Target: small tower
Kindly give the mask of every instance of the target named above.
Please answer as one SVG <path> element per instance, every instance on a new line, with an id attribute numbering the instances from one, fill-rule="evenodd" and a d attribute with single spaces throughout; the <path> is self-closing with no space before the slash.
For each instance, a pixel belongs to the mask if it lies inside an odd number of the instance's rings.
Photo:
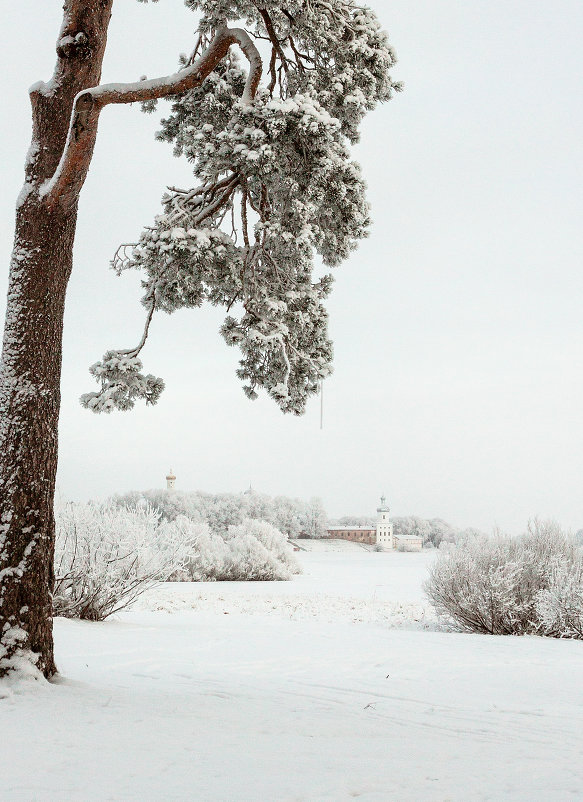
<path id="1" fill-rule="evenodd" d="M 176 477 L 173 472 L 171 467 L 169 474 L 166 476 L 167 486 L 167 490 L 170 491 L 175 489 L 175 485 Z"/>
<path id="2" fill-rule="evenodd" d="M 386 498 L 383 494 L 381 498 L 381 503 L 377 510 L 376 537 L 376 543 L 388 549 L 394 549 L 393 530 L 393 525 L 390 519 L 390 510 L 386 502 Z"/>

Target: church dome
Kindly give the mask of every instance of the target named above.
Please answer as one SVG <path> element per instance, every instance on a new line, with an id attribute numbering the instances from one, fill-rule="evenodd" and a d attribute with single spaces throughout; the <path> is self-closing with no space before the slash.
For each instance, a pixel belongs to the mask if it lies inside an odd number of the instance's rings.
<path id="1" fill-rule="evenodd" d="M 377 508 L 377 512 L 388 512 L 390 511 L 389 507 L 386 503 L 386 498 L 383 494 L 383 496 L 381 496 L 381 503 L 380 507 Z"/>

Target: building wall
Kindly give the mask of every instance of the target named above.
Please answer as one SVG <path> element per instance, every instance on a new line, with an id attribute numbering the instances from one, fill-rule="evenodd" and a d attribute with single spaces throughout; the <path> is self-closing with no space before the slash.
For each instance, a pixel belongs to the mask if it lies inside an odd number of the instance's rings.
<path id="1" fill-rule="evenodd" d="M 389 509 L 384 506 L 377 510 L 377 516 L 376 535 L 375 542 L 387 549 L 394 549 L 393 525 L 390 519 Z"/>
<path id="2" fill-rule="evenodd" d="M 376 541 L 376 531 L 373 529 L 348 529 L 331 529 L 327 530 L 326 538 L 330 538 L 341 539 L 373 545 Z"/>
<path id="3" fill-rule="evenodd" d="M 389 522 L 388 524 L 379 522 L 377 526 L 375 542 L 388 548 L 393 548 L 394 544 L 393 529 L 393 524 Z"/>
<path id="4" fill-rule="evenodd" d="M 394 535 L 393 524 L 390 519 L 390 510 L 385 500 L 385 496 L 381 496 L 381 504 L 377 509 L 377 523 L 374 529 L 367 527 L 334 527 L 327 530 L 326 537 L 331 538 L 343 539 L 369 545 L 379 544 L 384 550 L 415 551 L 422 551 L 423 543 L 422 537 L 412 536 L 402 536 Z"/>

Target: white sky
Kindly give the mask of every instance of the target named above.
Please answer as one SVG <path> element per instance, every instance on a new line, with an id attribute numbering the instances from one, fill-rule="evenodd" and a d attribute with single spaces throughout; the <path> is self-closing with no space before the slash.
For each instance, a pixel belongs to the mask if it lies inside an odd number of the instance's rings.
<path id="1" fill-rule="evenodd" d="M 120 241 L 133 241 L 157 211 L 165 184 L 188 185 L 189 167 L 172 157 L 170 147 L 153 141 L 157 116 L 145 117 L 136 107 L 110 108 L 103 113 L 95 158 L 81 201 L 76 256 L 66 315 L 59 485 L 65 498 L 102 497 L 114 492 L 161 486 L 171 465 L 183 490 L 238 491 L 249 485 L 271 494 L 321 496 L 330 515 L 373 512 L 382 491 L 386 493 L 394 515 L 440 516 L 456 525 L 519 531 L 531 516 L 553 517 L 572 529 L 583 526 L 582 474 L 583 324 L 582 308 L 583 74 L 581 67 L 583 3 L 572 0 L 375 0 L 374 6 L 400 57 L 394 76 L 406 82 L 406 91 L 367 118 L 357 156 L 368 180 L 374 223 L 371 236 L 336 273 L 336 286 L 329 305 L 335 349 L 335 375 L 325 385 L 325 426 L 319 430 L 319 400 L 313 399 L 304 418 L 284 417 L 268 398 L 248 402 L 234 373 L 238 356 L 217 334 L 224 312 L 209 307 L 155 318 L 150 342 L 143 354 L 146 371 L 163 376 L 168 385 L 157 407 L 99 417 L 79 407 L 78 395 L 95 388 L 86 368 L 111 347 L 129 347 L 137 341 L 142 323 L 137 277 L 116 278 L 107 264 Z M 4 265 L 9 264 L 14 206 L 31 131 L 27 86 L 51 75 L 62 6 L 58 0 L 1 0 L 4 113 L 0 134 L 3 191 L 0 198 L 0 247 Z M 195 18 L 176 0 L 150 5 L 116 0 L 103 79 L 121 81 L 173 71 L 178 53 L 191 49 Z"/>

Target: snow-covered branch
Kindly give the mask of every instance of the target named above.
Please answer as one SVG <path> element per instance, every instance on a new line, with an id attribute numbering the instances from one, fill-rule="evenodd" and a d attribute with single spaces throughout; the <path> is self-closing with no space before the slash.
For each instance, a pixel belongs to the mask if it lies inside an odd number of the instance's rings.
<path id="1" fill-rule="evenodd" d="M 224 27 L 219 29 L 205 52 L 192 65 L 173 74 L 155 79 L 123 84 L 116 83 L 104 84 L 87 91 L 92 95 L 96 104 L 100 107 L 110 104 L 140 102 L 176 95 L 197 87 L 226 55 L 231 45 L 238 44 L 248 59 L 250 68 L 242 100 L 243 105 L 252 104 L 262 73 L 262 60 L 259 52 L 249 35 L 242 29 Z"/>
<path id="2" fill-rule="evenodd" d="M 252 399 L 260 388 L 266 390 L 283 411 L 299 414 L 331 370 L 332 346 L 327 333 L 327 315 L 324 304 L 332 284 L 330 275 L 314 281 L 315 254 L 330 268 L 339 264 L 368 232 L 369 211 L 359 166 L 351 160 L 349 144 L 358 140 L 360 122 L 366 112 L 397 89 L 387 73 L 395 59 L 374 12 L 340 0 L 330 3 L 312 0 L 293 16 L 273 2 L 266 8 L 236 5 L 231 22 L 244 17 L 249 34 L 270 43 L 269 85 L 254 93 L 261 66 L 246 34 L 224 28 L 223 9 L 210 0 L 192 0 L 202 15 L 199 30 L 203 44 L 215 35 L 208 50 L 197 60 L 183 57 L 181 71 L 160 83 L 144 81 L 130 86 L 107 85 L 90 91 L 94 103 L 137 101 L 164 95 L 166 83 L 190 81 L 191 91 L 174 94 L 171 114 L 162 121 L 158 138 L 173 143 L 175 154 L 185 156 L 194 169 L 194 189 L 172 189 L 162 198 L 163 211 L 144 230 L 131 254 L 123 248 L 116 261 L 117 270 L 133 268 L 143 272 L 144 307 L 169 313 L 181 308 L 196 308 L 206 301 L 226 307 L 228 314 L 220 331 L 228 344 L 240 348 L 242 356 L 237 374 Z M 84 396 L 82 403 L 96 412 L 130 408 L 140 395 L 153 404 L 162 385 L 143 375 L 136 351 L 111 351 L 90 369 L 102 390 Z M 247 73 L 235 48 L 219 60 L 204 82 L 192 77 L 213 48 L 222 48 L 232 35 L 246 52 L 252 68 Z M 230 233 L 224 222 L 230 211 Z"/>
<path id="3" fill-rule="evenodd" d="M 192 65 L 172 74 L 160 78 L 129 83 L 109 83 L 90 88 L 79 93 L 74 102 L 67 141 L 61 160 L 53 176 L 41 189 L 41 197 L 45 198 L 49 205 L 66 203 L 77 196 L 80 183 L 84 178 L 94 148 L 100 111 L 107 105 L 149 101 L 180 94 L 200 86 L 207 77 L 227 54 L 231 45 L 239 45 L 249 61 L 249 70 L 241 101 L 244 106 L 252 103 L 260 81 L 262 72 L 262 60 L 259 52 L 249 35 L 242 29 L 223 26 L 217 32 L 208 47 Z"/>

